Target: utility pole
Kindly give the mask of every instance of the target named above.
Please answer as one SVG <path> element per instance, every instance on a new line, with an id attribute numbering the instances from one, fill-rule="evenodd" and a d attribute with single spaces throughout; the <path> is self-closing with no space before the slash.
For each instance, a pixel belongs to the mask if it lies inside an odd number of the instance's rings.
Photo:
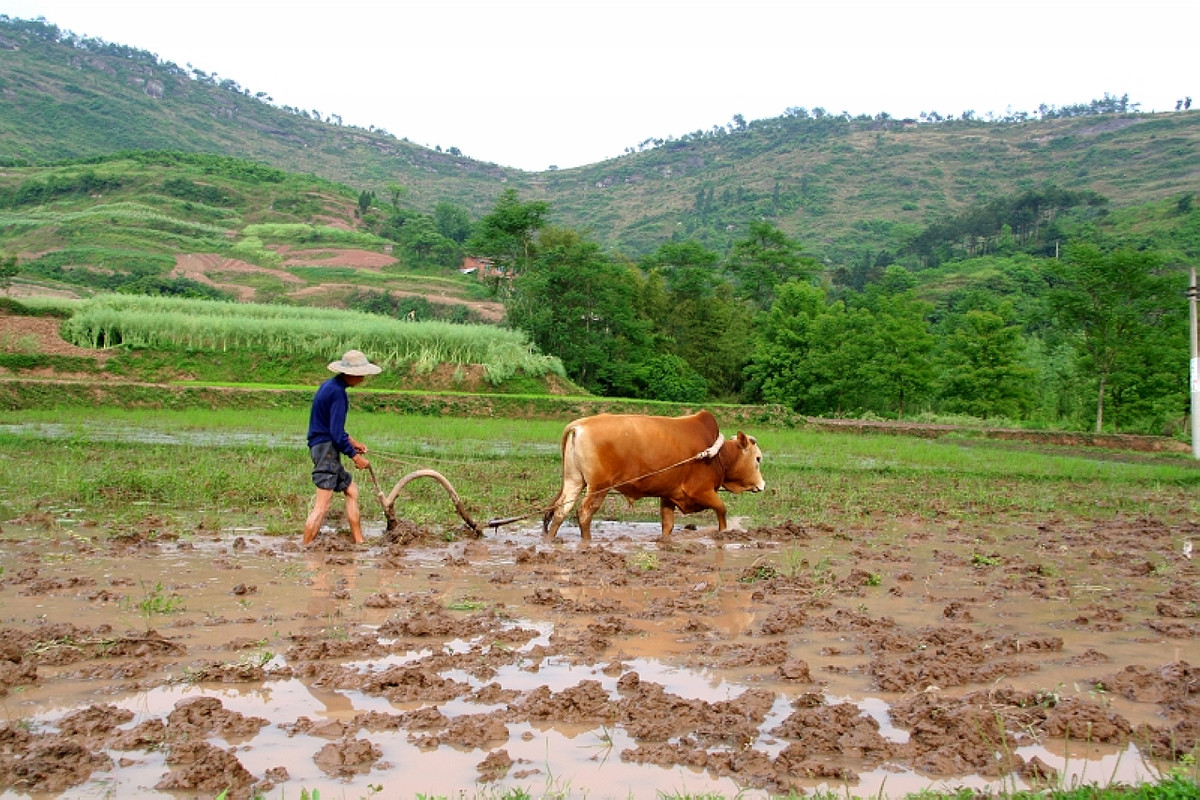
<path id="1" fill-rule="evenodd" d="M 1198 317 L 1197 304 L 1199 300 L 1196 269 L 1193 265 L 1190 269 L 1190 281 L 1188 296 L 1190 301 L 1189 328 L 1190 350 L 1190 406 L 1193 456 L 1200 460 L 1200 333 L 1198 333 Z"/>

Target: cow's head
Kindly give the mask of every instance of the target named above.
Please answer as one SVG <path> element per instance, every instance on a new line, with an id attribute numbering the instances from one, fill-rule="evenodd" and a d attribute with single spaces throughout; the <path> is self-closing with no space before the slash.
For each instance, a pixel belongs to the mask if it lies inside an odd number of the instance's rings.
<path id="1" fill-rule="evenodd" d="M 721 453 L 725 472 L 722 488 L 734 493 L 747 492 L 759 492 L 765 490 L 765 483 L 760 470 L 762 454 L 755 438 L 739 431 L 735 441 L 728 443 Z"/>

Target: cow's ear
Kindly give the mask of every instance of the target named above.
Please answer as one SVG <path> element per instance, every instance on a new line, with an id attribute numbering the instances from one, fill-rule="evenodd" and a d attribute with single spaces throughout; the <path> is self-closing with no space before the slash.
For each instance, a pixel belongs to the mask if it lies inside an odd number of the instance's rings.
<path id="1" fill-rule="evenodd" d="M 739 446 L 743 449 L 747 448 L 751 440 L 741 431 L 738 431 L 737 436 L 737 441 Z"/>

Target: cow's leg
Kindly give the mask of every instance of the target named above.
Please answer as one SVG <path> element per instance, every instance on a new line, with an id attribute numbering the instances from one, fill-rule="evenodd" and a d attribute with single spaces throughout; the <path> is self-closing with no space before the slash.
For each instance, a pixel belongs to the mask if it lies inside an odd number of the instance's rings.
<path id="1" fill-rule="evenodd" d="M 718 497 L 712 507 L 715 512 L 716 512 L 718 524 L 718 532 L 727 530 L 726 511 L 726 506 Z"/>
<path id="2" fill-rule="evenodd" d="M 551 540 L 555 538 L 560 527 L 572 509 L 580 493 L 586 485 L 586 478 L 579 464 L 576 450 L 578 446 L 575 429 L 569 429 L 564 434 L 562 449 L 562 486 L 552 506 L 543 517 L 543 527 L 545 539 Z"/>
<path id="3" fill-rule="evenodd" d="M 719 532 L 727 529 L 726 510 L 726 506 L 715 489 L 714 491 L 699 495 L 694 499 L 703 507 L 711 508 L 716 513 Z"/>
<path id="4" fill-rule="evenodd" d="M 568 470 L 564 469 L 563 485 L 551 510 L 548 525 L 543 520 L 544 534 L 547 539 L 554 539 L 560 527 L 570 512 L 584 486 L 582 475 L 569 474 Z"/>
<path id="5" fill-rule="evenodd" d="M 593 515 L 603 504 L 608 494 L 608 490 L 593 491 L 590 486 L 588 492 L 581 502 L 578 515 L 582 539 L 590 541 L 590 526 Z"/>
<path id="6" fill-rule="evenodd" d="M 662 537 L 667 537 L 673 531 L 675 507 L 673 503 L 665 498 L 660 499 L 660 508 Z"/>
<path id="7" fill-rule="evenodd" d="M 558 494 L 548 507 L 544 511 L 542 520 L 543 526 L 543 534 L 548 535 L 550 525 L 555 513 L 558 509 L 562 496 L 561 488 Z"/>

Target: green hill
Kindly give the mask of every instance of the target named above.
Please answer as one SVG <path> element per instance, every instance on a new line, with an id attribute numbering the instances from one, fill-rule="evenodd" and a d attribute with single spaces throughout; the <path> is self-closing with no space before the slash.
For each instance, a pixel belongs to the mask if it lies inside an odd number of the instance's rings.
<path id="1" fill-rule="evenodd" d="M 131 151 L 50 166 L 8 168 L 0 172 L 0 250 L 20 255 L 22 283 L 69 290 L 77 295 L 117 290 L 264 301 L 283 300 L 300 305 L 369 307 L 390 297 L 388 311 L 463 321 L 497 322 L 503 311 L 480 282 L 446 269 L 414 269 L 397 260 L 390 241 L 367 231 L 354 190 L 313 176 L 298 175 L 246 161 L 213 155 Z"/>
<path id="2" fill-rule="evenodd" d="M 0 80 L 0 162 L 11 166 L 99 155 L 122 149 L 149 149 L 234 155 L 385 196 L 399 185 L 406 205 L 427 213 L 440 201 L 451 201 L 478 215 L 490 209 L 503 189 L 515 188 L 523 199 L 549 202 L 554 223 L 585 230 L 606 247 L 639 257 L 671 239 L 693 238 L 721 252 L 755 220 L 768 218 L 825 263 L 845 263 L 865 252 L 897 247 L 926 225 L 990 200 L 1052 183 L 1064 189 L 1097 191 L 1117 209 L 1175 197 L 1200 187 L 1200 111 L 1139 115 L 1131 102 L 1101 102 L 1031 119 L 1023 114 L 1001 121 L 855 118 L 798 110 L 781 117 L 649 143 L 648 149 L 577 169 L 528 173 L 424 148 L 389 133 L 314 120 L 308 112 L 274 107 L 265 93 L 252 95 L 233 80 L 192 73 L 144 51 L 65 34 L 51 24 L 0 18 L 0 40 L 5 68 Z"/>

